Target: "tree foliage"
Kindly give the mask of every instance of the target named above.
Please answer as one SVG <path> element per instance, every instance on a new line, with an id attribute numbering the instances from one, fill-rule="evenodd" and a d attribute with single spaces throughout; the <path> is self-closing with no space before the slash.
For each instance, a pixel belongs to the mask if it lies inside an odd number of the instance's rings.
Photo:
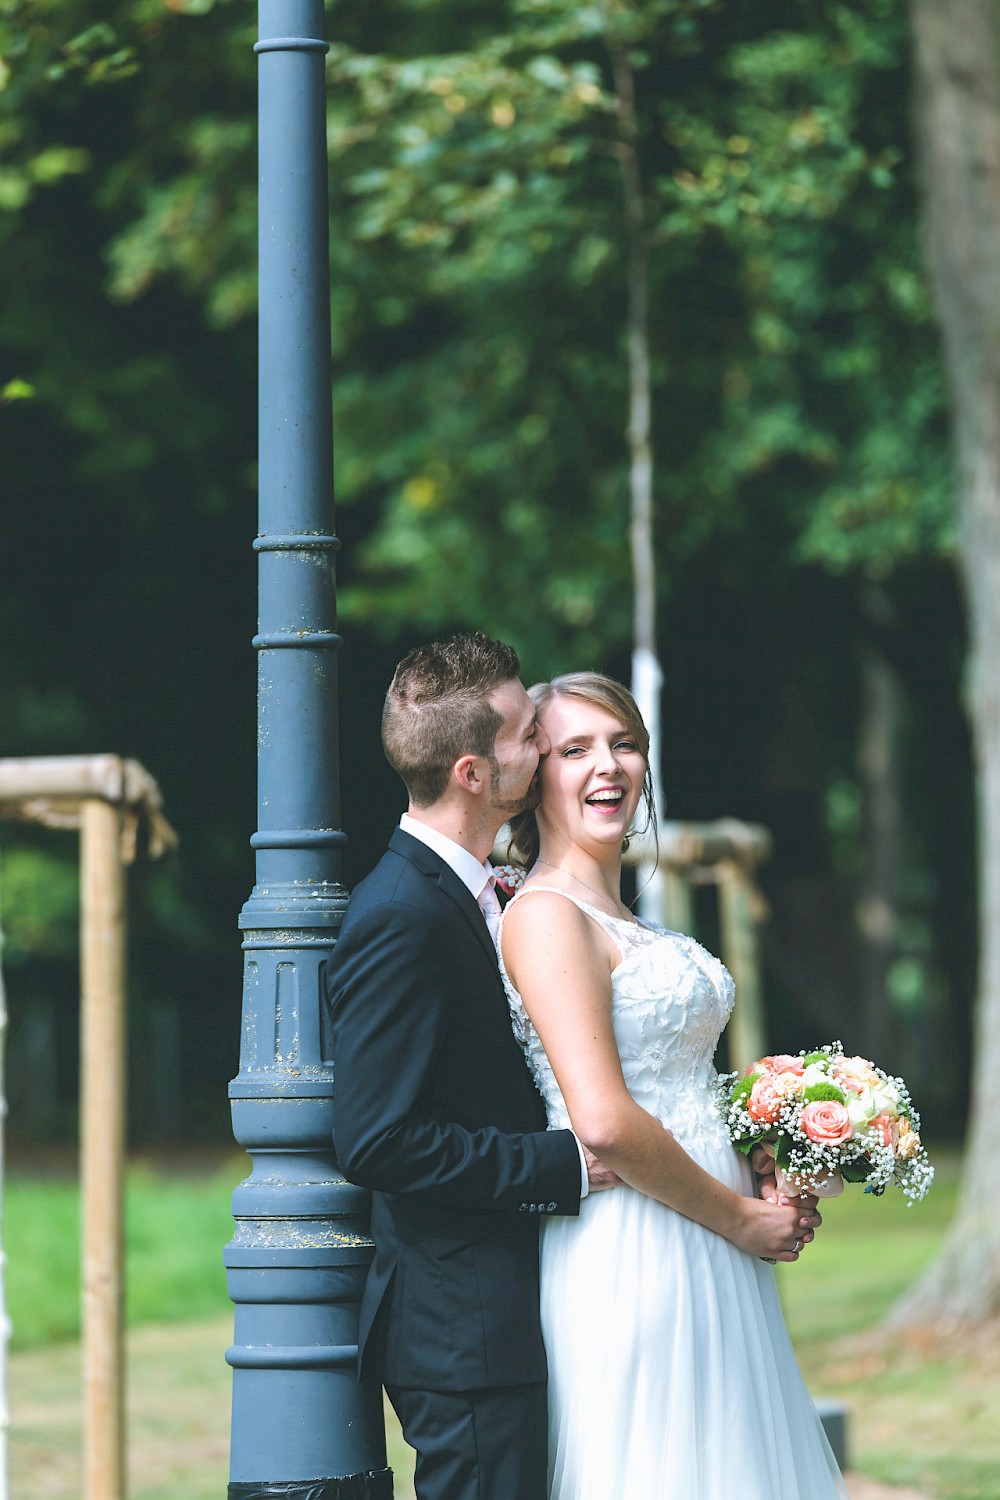
<path id="1" fill-rule="evenodd" d="M 758 5 L 707 0 L 507 0 L 485 9 L 462 0 L 339 0 L 327 8 L 334 398 L 347 701 L 345 779 L 362 778 L 346 814 L 359 872 L 373 859 L 398 806 L 371 747 L 381 687 L 399 645 L 437 630 L 473 624 L 514 640 L 531 677 L 582 664 L 623 669 L 630 638 L 626 328 L 627 272 L 613 60 L 626 56 L 633 75 L 648 249 L 658 556 L 670 811 L 697 817 L 728 810 L 769 822 L 776 832 L 769 962 L 774 1026 L 827 1035 L 830 1010 L 861 1024 L 854 899 L 867 855 L 857 751 L 860 653 L 879 651 L 902 681 L 907 745 L 930 724 L 956 768 L 955 787 L 931 811 L 923 794 L 934 768 L 916 747 L 905 759 L 903 863 L 896 1013 L 910 1066 L 940 1045 L 947 1005 L 966 1010 L 968 771 L 959 699 L 962 628 L 951 585 L 952 526 L 940 361 L 918 241 L 907 105 L 907 38 L 903 0 Z M 250 879 L 244 840 L 251 823 L 255 240 L 255 70 L 251 8 L 231 0 L 127 0 L 98 19 L 77 0 L 8 0 L 0 9 L 0 250 L 17 291 L 0 302 L 0 439 L 14 486 L 0 580 L 5 754 L 113 747 L 139 756 L 162 781 L 186 851 L 144 940 L 157 959 L 141 982 L 165 992 L 197 958 L 202 992 L 229 986 L 216 1046 L 231 1056 L 236 990 L 230 926 Z M 961 830 L 957 878 L 946 892 L 934 873 L 955 827 Z"/>

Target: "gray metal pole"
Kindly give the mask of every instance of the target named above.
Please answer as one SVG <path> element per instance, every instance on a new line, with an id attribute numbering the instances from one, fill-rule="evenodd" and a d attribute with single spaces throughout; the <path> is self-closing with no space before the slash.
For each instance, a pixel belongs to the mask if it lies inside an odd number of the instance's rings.
<path id="1" fill-rule="evenodd" d="M 331 1137 L 332 1064 L 321 977 L 347 903 L 340 881 L 339 780 L 337 757 L 337 649 L 333 527 L 327 173 L 322 0 L 261 0 L 259 11 L 259 196 L 260 359 L 259 558 L 258 813 L 256 885 L 243 911 L 245 973 L 240 1073 L 230 1086 L 235 1136 L 252 1157 L 252 1174 L 234 1192 L 235 1235 L 224 1256 L 235 1313 L 235 1340 L 226 1357 L 234 1370 L 230 1500 L 283 1496 L 291 1500 L 387 1500 L 393 1489 L 386 1464 L 380 1390 L 356 1380 L 357 1305 L 371 1249 L 367 1234 L 368 1195 L 345 1183 L 333 1159 Z"/>

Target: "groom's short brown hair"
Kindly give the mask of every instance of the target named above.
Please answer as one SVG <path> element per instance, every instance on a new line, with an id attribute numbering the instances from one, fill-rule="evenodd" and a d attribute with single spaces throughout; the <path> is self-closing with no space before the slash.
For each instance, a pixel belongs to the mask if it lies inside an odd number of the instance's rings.
<path id="1" fill-rule="evenodd" d="M 491 691 L 519 676 L 520 664 L 516 651 L 508 645 L 478 632 L 458 635 L 411 650 L 398 665 L 386 696 L 382 721 L 382 741 L 387 760 L 405 784 L 413 806 L 431 806 L 444 794 L 454 762 L 466 754 L 481 755 L 493 761 L 495 740 L 504 719 L 489 701 Z"/>

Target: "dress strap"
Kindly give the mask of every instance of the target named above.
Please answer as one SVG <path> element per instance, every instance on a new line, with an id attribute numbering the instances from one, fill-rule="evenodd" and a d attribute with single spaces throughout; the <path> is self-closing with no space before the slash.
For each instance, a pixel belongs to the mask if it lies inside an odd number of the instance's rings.
<path id="1" fill-rule="evenodd" d="M 640 927 L 638 923 L 630 919 L 609 915 L 590 903 L 559 887 L 532 883 L 531 885 L 521 887 L 504 909 L 504 916 L 514 904 L 535 892 L 556 894 L 565 898 L 594 920 L 617 942 L 616 932 L 622 927 Z"/>

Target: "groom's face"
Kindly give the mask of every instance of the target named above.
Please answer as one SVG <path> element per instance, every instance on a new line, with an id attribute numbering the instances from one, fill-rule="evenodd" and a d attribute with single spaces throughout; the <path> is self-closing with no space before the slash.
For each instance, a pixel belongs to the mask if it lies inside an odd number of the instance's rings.
<path id="1" fill-rule="evenodd" d="M 521 683 L 515 679 L 493 690 L 489 696 L 490 703 L 501 715 L 503 722 L 497 734 L 491 759 L 491 803 L 498 819 L 498 826 L 517 813 L 537 805 L 539 794 L 537 774 L 539 759 L 548 750 L 548 741 L 538 722 L 535 707 Z"/>

